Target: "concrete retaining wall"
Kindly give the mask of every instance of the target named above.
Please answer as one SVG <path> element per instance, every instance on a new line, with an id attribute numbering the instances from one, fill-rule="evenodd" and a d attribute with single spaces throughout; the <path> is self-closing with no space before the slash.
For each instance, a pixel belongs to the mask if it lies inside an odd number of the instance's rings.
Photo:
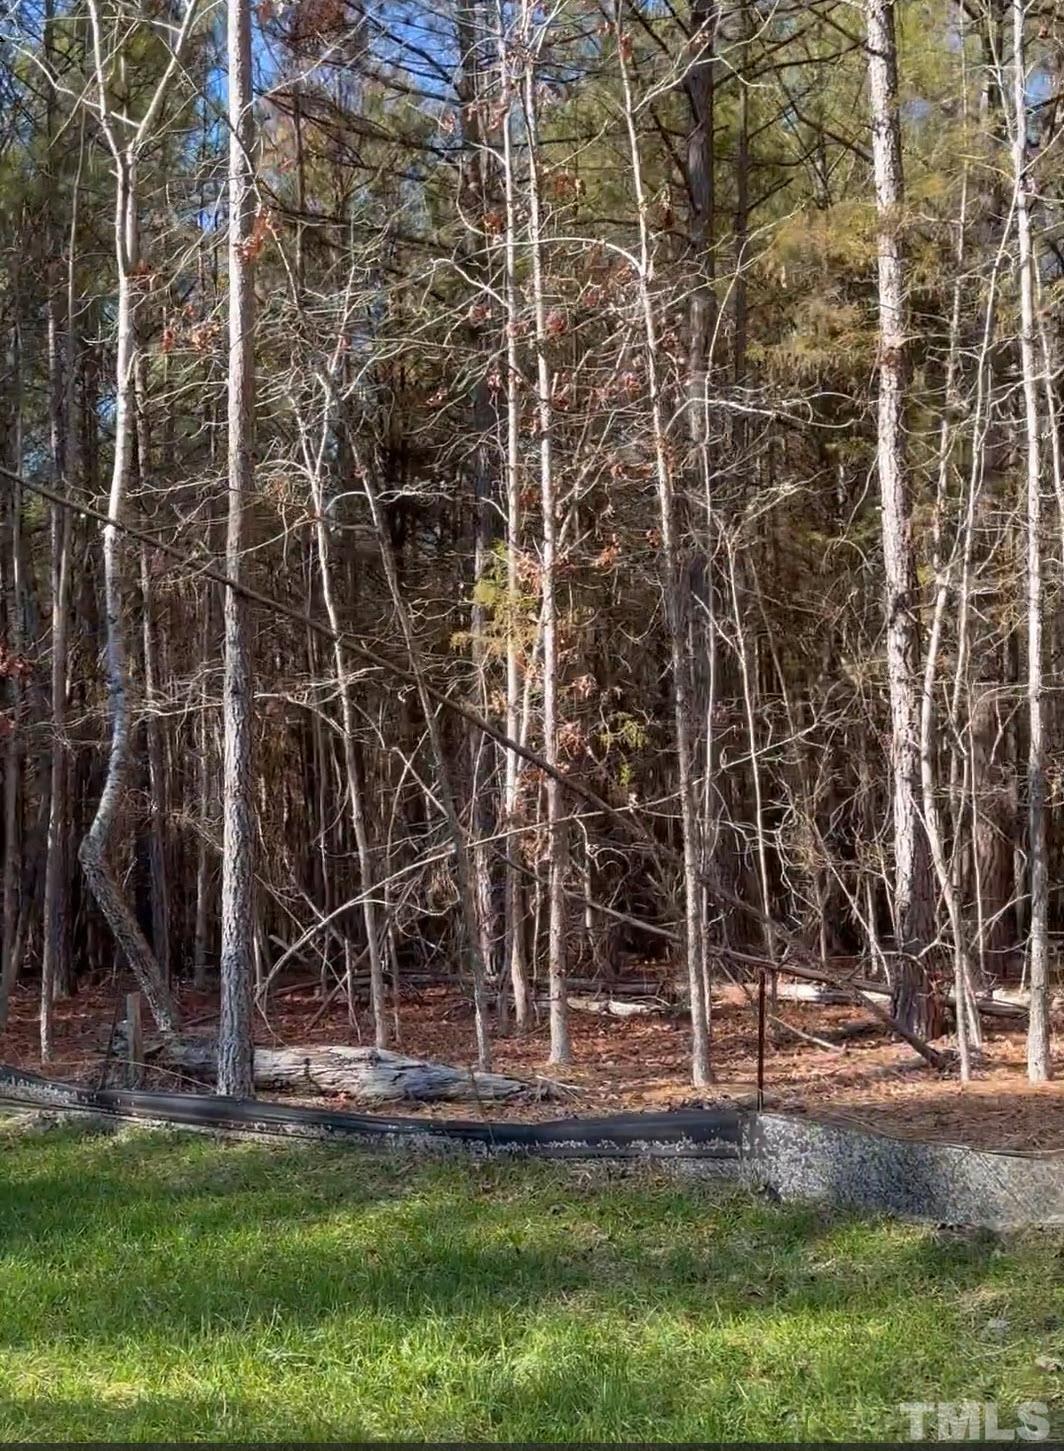
<path id="1" fill-rule="evenodd" d="M 790 1200 L 806 1200 L 869 1212 L 883 1212 L 955 1225 L 1004 1229 L 1064 1224 L 1064 1153 L 1006 1153 L 904 1139 L 807 1117 L 728 1108 L 528 1124 L 367 1116 L 263 1101 L 237 1101 L 216 1096 L 108 1089 L 99 1091 L 53 1082 L 0 1065 L 0 1102 L 53 1112 L 82 1113 L 231 1134 L 307 1138 L 426 1153 L 529 1156 L 577 1161 L 648 1161 L 682 1174 L 745 1185 Z"/>

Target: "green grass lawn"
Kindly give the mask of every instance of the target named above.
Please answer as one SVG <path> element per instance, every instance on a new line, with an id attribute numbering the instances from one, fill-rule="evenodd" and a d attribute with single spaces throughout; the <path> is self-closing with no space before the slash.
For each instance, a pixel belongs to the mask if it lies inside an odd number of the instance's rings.
<path id="1" fill-rule="evenodd" d="M 1027 1398 L 1051 1403 L 1057 1432 L 1064 1417 L 1064 1290 L 1060 1238 L 1040 1236 L 1011 1241 L 838 1216 L 642 1175 L 587 1176 L 541 1164 L 426 1163 L 329 1148 L 216 1143 L 202 1137 L 139 1133 L 85 1137 L 61 1128 L 39 1137 L 0 1137 L 0 1440 L 276 1439 L 639 1440 L 890 1438 L 907 1434 L 897 1403 L 908 1400 L 995 1399 L 1006 1410 Z"/>

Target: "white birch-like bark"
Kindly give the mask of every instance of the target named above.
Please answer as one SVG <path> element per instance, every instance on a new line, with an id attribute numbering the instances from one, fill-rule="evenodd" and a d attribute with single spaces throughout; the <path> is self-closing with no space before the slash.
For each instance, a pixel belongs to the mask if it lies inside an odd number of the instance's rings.
<path id="1" fill-rule="evenodd" d="M 936 787 L 935 685 L 942 632 L 958 554 L 963 551 L 963 542 L 955 545 L 947 561 L 943 559 L 943 533 L 953 441 L 953 416 L 958 408 L 957 389 L 962 291 L 961 274 L 964 259 L 968 188 L 967 164 L 962 183 L 955 253 L 957 272 L 953 289 L 942 412 L 939 429 L 938 472 L 934 529 L 934 563 L 937 585 L 923 675 L 920 715 L 920 753 L 923 814 L 930 852 L 949 918 L 953 941 L 954 985 L 956 1033 L 961 1081 L 968 1082 L 971 1075 L 971 1049 L 981 1047 L 981 1023 L 974 1002 L 967 929 L 956 872 L 958 849 L 955 844 L 952 859 L 947 854 Z M 961 541 L 966 537 L 962 524 Z"/>
<path id="2" fill-rule="evenodd" d="M 136 977 L 160 1032 L 171 1032 L 177 1027 L 177 1011 L 150 947 L 124 895 L 108 859 L 118 814 L 126 793 L 131 762 L 131 712 L 128 694 L 128 650 L 125 604 L 124 545 L 120 528 L 131 475 L 135 420 L 134 376 L 136 347 L 134 302 L 139 256 L 139 225 L 136 184 L 137 156 L 128 150 L 115 153 L 117 176 L 115 237 L 118 277 L 116 387 L 114 454 L 108 506 L 109 523 L 103 528 L 104 604 L 106 631 L 106 673 L 111 716 L 111 743 L 104 785 L 93 821 L 79 847 L 79 857 L 88 885 Z"/>
<path id="3" fill-rule="evenodd" d="M 553 454 L 553 416 L 551 371 L 547 354 L 547 312 L 544 292 L 543 228 L 539 170 L 535 65 L 530 52 L 524 75 L 524 104 L 528 151 L 528 232 L 537 363 L 536 382 L 542 524 L 541 560 L 543 695 L 543 756 L 550 766 L 558 770 L 558 689 L 559 667 L 557 634 L 558 506 Z M 550 1042 L 549 1063 L 562 1064 L 572 1061 L 566 997 L 567 949 L 565 883 L 568 861 L 568 831 L 562 786 L 556 777 L 548 775 L 545 788 L 548 843 L 548 959 Z"/>
<path id="4" fill-rule="evenodd" d="M 103 23 L 96 0 L 89 0 L 88 9 L 99 127 L 114 161 L 116 178 L 114 240 L 118 276 L 114 443 L 107 523 L 102 530 L 106 670 L 111 722 L 111 739 L 106 777 L 94 818 L 79 847 L 79 857 L 88 885 L 137 979 L 159 1030 L 170 1033 L 177 1027 L 178 1016 L 169 989 L 109 862 L 109 854 L 118 814 L 126 793 L 131 757 L 131 714 L 128 696 L 128 646 L 124 607 L 125 583 L 122 524 L 131 473 L 135 420 L 136 333 L 134 311 L 140 253 L 137 166 L 145 146 L 152 138 L 171 83 L 181 65 L 197 11 L 196 0 L 186 5 L 165 67 L 138 123 L 112 109 Z"/>
<path id="5" fill-rule="evenodd" d="M 904 194 L 893 0 L 865 0 L 874 179 L 878 229 L 879 378 L 877 454 L 885 583 L 886 655 L 892 726 L 892 746 L 895 934 L 900 956 L 895 982 L 895 1016 L 923 1034 L 933 1029 L 933 1006 L 926 972 L 919 958 L 934 934 L 928 848 L 920 818 L 919 695 L 919 638 L 918 595 L 905 458 L 904 411 L 907 300 L 900 232 Z"/>
<path id="6" fill-rule="evenodd" d="M 1028 787 L 1029 960 L 1030 1007 L 1027 1047 L 1028 1076 L 1031 1081 L 1045 1081 L 1051 1073 L 1048 1012 L 1048 871 L 1046 815 L 1046 751 L 1043 692 L 1043 590 L 1041 548 L 1042 428 L 1039 400 L 1039 377 L 1036 346 L 1035 263 L 1031 225 L 1032 184 L 1027 145 L 1027 82 L 1025 62 L 1025 0 L 1012 0 L 1012 146 L 1020 304 L 1020 356 L 1023 382 L 1026 480 L 1027 695 L 1029 724 Z"/>

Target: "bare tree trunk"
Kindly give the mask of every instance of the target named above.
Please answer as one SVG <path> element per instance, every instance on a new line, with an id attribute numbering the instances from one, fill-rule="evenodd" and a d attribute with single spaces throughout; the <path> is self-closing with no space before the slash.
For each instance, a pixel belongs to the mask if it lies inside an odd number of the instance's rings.
<path id="1" fill-rule="evenodd" d="M 134 378 L 136 345 L 133 300 L 139 257 L 139 223 L 137 214 L 136 157 L 127 151 L 116 154 L 117 174 L 115 230 L 118 277 L 117 353 L 114 457 L 108 511 L 110 521 L 103 529 L 107 677 L 111 711 L 111 744 L 106 778 L 95 816 L 79 848 L 79 857 L 88 885 L 135 974 L 159 1030 L 167 1034 L 177 1029 L 177 1012 L 153 954 L 107 860 L 117 819 L 125 795 L 130 762 L 130 715 L 121 523 L 131 471 L 134 430 Z"/>
<path id="2" fill-rule="evenodd" d="M 692 751 L 691 674 L 688 643 L 689 587 L 681 557 L 682 545 L 657 370 L 658 341 L 651 290 L 652 268 L 645 192 L 620 4 L 618 0 L 616 34 L 640 241 L 638 280 L 647 367 L 663 561 L 663 584 L 673 686 L 676 767 L 683 843 L 684 937 L 692 1029 L 692 1082 L 699 1087 L 711 1081 L 702 955 L 700 852 Z"/>
<path id="3" fill-rule="evenodd" d="M 499 513 L 492 441 L 495 430 L 496 413 L 488 381 L 480 369 L 472 387 L 472 422 L 475 438 L 471 459 L 474 518 L 474 587 L 470 612 L 471 659 L 481 714 L 490 715 L 489 682 L 490 653 L 485 642 L 486 609 L 477 587 L 492 561 L 492 549 L 498 534 Z M 465 145 L 461 165 L 470 196 L 474 197 L 479 215 L 486 216 L 490 208 L 490 184 L 487 109 L 481 51 L 489 37 L 481 0 L 459 0 L 455 13 L 460 69 L 458 88 Z M 496 744 L 475 732 L 469 734 L 471 797 L 471 862 L 481 939 L 481 953 L 489 979 L 495 980 L 496 916 L 492 877 L 492 850 L 490 842 L 499 814 L 500 792 Z M 468 235 L 468 269 L 474 280 L 491 281 L 488 233 L 472 228 Z M 474 333 L 470 346 L 483 351 L 483 341 Z"/>
<path id="4" fill-rule="evenodd" d="M 227 589 L 224 596 L 223 773 L 223 852 L 221 902 L 220 1005 L 217 1082 L 219 1094 L 245 1098 L 254 1094 L 251 1013 L 254 928 L 254 809 L 252 785 L 252 673 L 247 602 L 235 589 Z M 238 581 L 242 575 L 246 516 L 254 483 L 252 443 L 254 420 L 254 308 L 253 257 L 254 194 L 251 150 L 254 143 L 250 0 L 228 0 L 227 37 L 229 80 L 229 238 L 228 513 L 226 547 L 227 576 Z"/>
<path id="5" fill-rule="evenodd" d="M 9 557 L 4 562 L 4 605 L 7 618 L 8 648 L 17 663 L 8 675 L 10 691 L 10 720 L 4 748 L 2 907 L 2 926 L 0 930 L 0 1029 L 5 1027 L 19 966 L 18 921 L 21 836 L 23 750 L 22 732 L 23 684 L 17 665 L 23 646 L 23 592 L 24 567 L 22 528 L 23 492 L 19 482 L 9 482 L 9 501 L 4 526 Z M 11 379 L 9 442 L 12 469 L 18 474 L 21 464 L 22 438 L 22 350 L 18 292 L 16 283 L 10 359 Z"/>
<path id="6" fill-rule="evenodd" d="M 520 589 L 519 562 L 522 534 L 519 439 L 520 409 L 517 328 L 519 301 L 517 274 L 517 220 L 512 133 L 513 82 L 502 7 L 500 0 L 500 65 L 506 109 L 503 121 L 503 147 L 506 229 L 505 245 L 506 349 L 507 383 L 506 494 L 507 603 L 506 708 L 506 734 L 516 740 L 521 728 L 521 683 L 516 614 Z M 529 1030 L 531 999 L 524 945 L 523 919 L 525 896 L 518 869 L 511 864 L 506 867 L 506 939 L 516 1027 L 519 1034 Z M 503 819 L 507 829 L 516 826 L 520 763 L 515 751 L 506 751 Z"/>
<path id="7" fill-rule="evenodd" d="M 700 686 L 704 713 L 704 760 L 699 841 L 699 864 L 704 880 L 714 873 L 719 819 L 719 734 L 714 723 L 718 678 L 718 632 L 713 572 L 716 531 L 713 491 L 714 473 L 709 454 L 709 395 L 718 312 L 713 283 L 715 267 L 713 230 L 716 199 L 714 133 L 716 64 L 715 49 L 721 10 L 717 0 L 692 0 L 690 16 L 692 57 L 685 79 L 690 115 L 685 168 L 690 201 L 689 238 L 695 278 L 688 306 L 688 431 L 696 456 L 705 505 L 704 567 L 700 601 L 705 617 L 702 627 L 701 680 L 697 664 L 692 671 L 692 698 Z M 700 947 L 706 1018 L 706 1056 L 708 1061 L 711 1024 L 711 996 L 709 940 L 710 899 L 703 879 L 699 908 Z M 688 647 L 696 660 L 694 634 Z M 693 618 L 688 625 L 693 633 L 697 626 Z"/>
<path id="8" fill-rule="evenodd" d="M 738 34 L 735 48 L 739 94 L 739 130 L 736 163 L 736 200 L 734 230 L 734 276 L 732 282 L 733 306 L 733 377 L 740 388 L 746 380 L 748 341 L 748 292 L 747 279 L 750 218 L 750 84 L 745 74 L 749 66 L 749 42 L 752 30 L 748 0 L 740 0 L 736 22 Z M 730 421 L 737 454 L 746 441 L 746 421 L 743 415 L 735 413 Z"/>
<path id="9" fill-rule="evenodd" d="M 41 1020 L 42 1061 L 51 1047 L 50 1017 L 52 1000 L 73 990 L 68 923 L 69 907 L 68 803 L 70 767 L 65 737 L 68 682 L 71 515 L 67 509 L 56 506 L 51 513 L 51 565 L 52 643 L 51 676 L 51 786 L 48 817 L 43 914 Z M 51 310 L 49 348 L 54 355 L 53 406 L 54 429 L 53 454 L 58 486 L 66 489 L 79 468 L 79 425 L 76 380 L 78 365 L 78 344 L 75 315 L 76 252 L 79 188 L 84 152 L 84 130 L 82 126 L 78 168 L 73 187 L 66 282 L 65 336 L 61 363 L 59 349 L 54 302 Z"/>
<path id="10" fill-rule="evenodd" d="M 195 989 L 202 992 L 206 987 L 209 940 L 210 844 L 208 837 L 211 774 L 210 767 L 210 735 L 208 727 L 208 703 L 207 662 L 210 658 L 212 605 L 214 597 L 212 587 L 208 585 L 203 598 L 200 660 L 203 679 L 199 702 L 199 715 L 195 729 L 197 764 L 197 813 L 195 906 L 193 956 L 193 981 Z"/>
<path id="11" fill-rule="evenodd" d="M 975 1036 L 981 1031 L 973 1000 L 969 1001 L 971 975 L 968 960 L 967 936 L 951 866 L 946 856 L 934 783 L 934 742 L 933 723 L 934 677 L 943 622 L 948 595 L 948 582 L 942 577 L 938 587 L 926 660 L 921 716 L 921 763 L 924 813 L 931 853 L 942 894 L 945 901 L 953 934 L 955 1011 L 956 1031 L 961 1081 L 968 1082 L 971 1076 L 970 1050 L 973 1025 Z"/>
<path id="12" fill-rule="evenodd" d="M 953 288 L 948 351 L 939 434 L 937 485 L 933 530 L 933 563 L 936 579 L 936 591 L 924 667 L 920 720 L 920 752 L 923 814 L 930 852 L 950 922 L 953 939 L 955 1020 L 961 1082 L 969 1081 L 971 1074 L 971 1048 L 981 1048 L 981 1024 L 975 1005 L 967 928 L 957 876 L 959 846 L 955 842 L 951 857 L 947 857 L 935 780 L 936 738 L 934 701 L 940 642 L 958 551 L 956 542 L 948 560 L 943 559 L 944 516 L 947 503 L 952 445 L 952 416 L 957 410 L 957 377 L 961 311 L 961 270 L 963 266 L 967 207 L 967 173 L 965 169 L 955 252 L 957 275 Z"/>
<path id="13" fill-rule="evenodd" d="M 892 726 L 894 865 L 894 917 L 899 958 L 894 985 L 894 1016 L 921 1035 L 934 1037 L 937 1027 L 929 974 L 920 958 L 934 934 L 928 848 L 920 817 L 919 658 L 918 592 L 905 467 L 904 405 L 906 300 L 904 266 L 900 238 L 904 197 L 893 0 L 865 0 L 878 238 L 879 358 L 878 461 L 885 582 L 886 647 Z"/>
<path id="14" fill-rule="evenodd" d="M 166 864 L 165 827 L 167 819 L 165 754 L 156 699 L 156 634 L 151 569 L 147 546 L 142 544 L 140 558 L 140 577 L 145 738 L 148 771 L 149 813 L 148 836 L 152 945 L 164 981 L 170 981 L 170 896 Z M 138 463 L 142 484 L 150 477 L 150 433 L 147 414 L 147 379 L 143 351 L 139 347 L 136 368 Z"/>
<path id="15" fill-rule="evenodd" d="M 67 819 L 69 766 L 65 739 L 68 662 L 69 568 L 71 517 L 67 510 L 57 507 L 52 511 L 51 534 L 52 657 L 51 662 L 51 784 L 47 833 L 43 921 L 42 966 L 42 1060 L 51 1035 L 44 1022 L 50 1015 L 50 1003 L 55 997 L 65 995 L 72 987 L 67 926 L 69 879 L 69 859 L 67 845 L 70 824 Z M 64 484 L 72 476 L 73 432 L 76 425 L 70 410 L 66 411 L 61 479 Z M 73 328 L 67 332 L 66 365 L 71 371 L 75 366 Z"/>
<path id="16" fill-rule="evenodd" d="M 1030 1008 L 1027 1047 L 1028 1076 L 1031 1081 L 1046 1081 L 1051 1075 L 1048 1012 L 1048 872 L 1046 818 L 1046 752 L 1043 710 L 1043 616 L 1041 544 L 1041 424 L 1038 394 L 1039 381 L 1036 352 L 1035 277 L 1031 227 L 1032 183 L 1028 164 L 1025 47 L 1025 0 L 1012 0 L 1013 56 L 1013 155 L 1020 300 L 1020 348 L 1025 409 L 1027 608 L 1029 752 L 1028 759 L 1028 836 L 1030 912 L 1029 941 Z"/>
<path id="17" fill-rule="evenodd" d="M 558 507 L 553 458 L 553 414 L 550 367 L 547 355 L 547 312 L 544 292 L 542 226 L 537 145 L 537 99 L 534 57 L 529 53 L 524 76 L 524 104 L 529 153 L 528 174 L 529 237 L 537 361 L 537 404 L 542 522 L 541 566 L 543 677 L 543 756 L 550 766 L 558 770 L 558 683 L 559 679 L 557 582 L 558 566 Z M 565 883 L 568 866 L 568 833 L 565 802 L 560 782 L 549 774 L 546 784 L 548 851 L 548 953 L 550 1037 L 549 1063 L 562 1064 L 572 1061 L 566 997 L 567 948 Z"/>
<path id="18" fill-rule="evenodd" d="M 124 614 L 122 518 L 131 471 L 135 420 L 135 373 L 137 344 L 134 311 L 134 291 L 141 284 L 137 173 L 138 159 L 159 118 L 170 82 L 180 67 L 196 11 L 197 0 L 188 0 L 165 65 L 138 123 L 113 112 L 101 17 L 96 0 L 88 0 L 99 124 L 114 159 L 116 178 L 114 237 L 118 276 L 114 449 L 107 523 L 103 529 L 104 607 L 106 626 L 106 670 L 111 709 L 111 743 L 105 782 L 93 821 L 79 847 L 79 857 L 88 885 L 137 978 L 160 1032 L 170 1033 L 178 1026 L 176 1009 L 153 954 L 123 894 L 107 857 L 125 792 L 130 762 L 130 708 L 128 698 L 128 652 Z M 125 72 L 120 51 L 118 73 Z"/>
<path id="19" fill-rule="evenodd" d="M 688 322 L 689 335 L 687 367 L 689 395 L 689 430 L 695 444 L 704 450 L 706 442 L 706 394 L 717 311 L 712 284 L 713 271 L 712 230 L 715 199 L 714 134 L 715 66 L 714 51 L 719 15 L 718 0 L 692 0 L 691 19 L 693 56 L 684 79 L 691 112 L 686 151 L 686 173 L 690 197 L 689 237 L 696 280 L 691 291 Z"/>
<path id="20" fill-rule="evenodd" d="M 767 854 L 762 779 L 762 769 L 759 763 L 755 702 L 755 670 L 751 669 L 747 640 L 739 599 L 734 540 L 727 540 L 728 577 L 736 635 L 735 650 L 739 665 L 750 762 L 750 774 L 754 800 L 754 833 L 762 911 L 766 920 L 770 920 L 772 908 Z M 776 950 L 773 935 L 767 928 L 764 934 L 765 955 L 769 963 L 775 966 Z M 777 983 L 774 972 L 771 976 L 774 1002 Z"/>

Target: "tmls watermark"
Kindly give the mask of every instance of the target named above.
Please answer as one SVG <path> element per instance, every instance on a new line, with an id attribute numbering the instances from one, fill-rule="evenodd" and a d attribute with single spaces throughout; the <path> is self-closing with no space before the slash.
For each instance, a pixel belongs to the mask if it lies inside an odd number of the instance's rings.
<path id="1" fill-rule="evenodd" d="M 898 1406 L 899 1415 L 908 1419 L 909 1439 L 913 1441 L 935 1440 L 945 1442 L 955 1442 L 968 1440 L 990 1442 L 1041 1442 L 1049 1439 L 1051 1430 L 1048 1406 L 1040 1402 L 1021 1402 L 1010 1415 L 1001 1413 L 996 1403 L 964 1400 L 953 1402 L 905 1402 Z"/>

